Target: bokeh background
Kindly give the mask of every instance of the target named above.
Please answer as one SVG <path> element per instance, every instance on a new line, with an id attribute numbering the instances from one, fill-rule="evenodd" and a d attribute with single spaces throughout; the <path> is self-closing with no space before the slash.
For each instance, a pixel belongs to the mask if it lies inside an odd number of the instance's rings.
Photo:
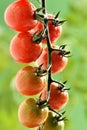
<path id="1" fill-rule="evenodd" d="M 48 13 L 51 13 L 56 14 L 56 12 L 61 11 L 60 17 L 59 18 L 60 20 L 65 19 L 68 21 L 63 25 L 63 30 L 61 38 L 58 40 L 56 44 L 67 44 L 67 48 L 71 51 L 71 56 L 69 59 L 68 65 L 64 71 L 63 72 L 53 76 L 56 80 L 63 81 L 67 80 L 68 81 L 66 85 L 66 86 L 71 88 L 69 92 L 70 98 L 70 99 L 67 105 L 64 109 L 65 111 L 66 109 L 66 115 L 68 119 L 68 121 L 66 121 L 65 130 L 87 130 L 87 0 L 46 0 L 47 2 L 47 7 Z M 27 66 L 15 62 L 11 57 L 9 51 L 9 45 L 12 38 L 16 33 L 16 32 L 7 27 L 4 21 L 4 12 L 6 8 L 13 0 L 1 0 L 0 3 L 0 130 L 30 130 L 28 129 L 23 126 L 18 122 L 17 113 L 18 107 L 20 103 L 25 97 L 21 96 L 15 89 L 14 78 L 16 74 L 17 71 L 24 66 Z M 35 0 L 31 0 L 35 5 L 36 7 L 40 7 L 40 6 Z"/>

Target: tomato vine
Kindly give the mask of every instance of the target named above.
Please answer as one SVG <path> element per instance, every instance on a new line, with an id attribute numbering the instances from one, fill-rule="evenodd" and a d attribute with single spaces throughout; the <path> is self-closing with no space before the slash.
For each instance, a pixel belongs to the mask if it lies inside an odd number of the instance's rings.
<path id="1" fill-rule="evenodd" d="M 58 17 L 60 13 L 59 11 L 55 16 L 51 15 L 48 14 L 46 8 L 46 0 L 40 0 L 41 8 L 36 9 L 32 3 L 30 1 L 26 0 L 18 0 L 9 5 L 5 12 L 5 21 L 8 26 L 13 29 L 19 32 L 18 33 L 11 41 L 10 48 L 11 57 L 12 56 L 14 60 L 20 63 L 30 63 L 33 61 L 37 61 L 38 65 L 39 66 L 29 66 L 29 65 L 19 70 L 16 76 L 15 81 L 16 88 L 19 93 L 26 96 L 33 96 L 37 94 L 39 94 L 39 95 L 38 99 L 33 98 L 31 97 L 26 100 L 20 104 L 18 111 L 18 118 L 20 122 L 20 123 L 29 128 L 39 127 L 37 128 L 40 130 L 64 130 L 64 120 L 67 118 L 63 116 L 65 112 L 59 112 L 67 103 L 69 98 L 67 90 L 71 89 L 66 87 L 65 85 L 67 81 L 62 82 L 54 80 L 52 76 L 52 74 L 57 73 L 63 71 L 67 64 L 70 51 L 66 51 L 65 49 L 66 45 L 56 46 L 52 46 L 52 45 L 55 41 L 55 40 L 59 38 L 61 31 L 61 25 L 67 20 L 58 21 Z M 46 44 L 47 48 L 44 49 L 42 44 Z M 19 11 L 18 14 L 14 13 L 18 11 Z M 51 124 L 55 124 L 52 127 Z M 22 14 L 24 15 L 22 18 Z M 46 78 L 47 75 L 47 80 Z M 32 117 L 33 114 L 33 119 Z"/>
<path id="2" fill-rule="evenodd" d="M 47 95 L 47 103 L 49 101 L 50 95 L 50 86 L 52 82 L 54 82 L 58 84 L 59 85 L 60 85 L 61 92 L 64 87 L 65 90 L 65 83 L 67 82 L 62 83 L 54 80 L 53 78 L 52 80 L 52 75 L 51 71 L 52 67 L 52 52 L 57 51 L 61 54 L 59 55 L 66 56 L 70 54 L 70 51 L 66 51 L 64 50 L 66 45 L 62 45 L 57 49 L 52 47 L 51 45 L 49 33 L 49 29 L 48 24 L 49 20 L 50 20 L 54 21 L 57 26 L 59 26 L 59 25 L 64 23 L 66 20 L 60 21 L 56 20 L 57 16 L 58 18 L 59 12 L 57 13 L 54 19 L 50 19 L 47 17 L 46 4 L 46 0 L 41 0 L 41 2 L 42 8 L 41 6 L 40 10 L 38 9 L 36 10 L 39 10 L 40 12 L 41 9 L 43 14 L 41 15 L 42 14 L 37 14 L 35 15 L 36 19 L 41 20 L 40 16 L 41 17 L 43 17 L 42 21 L 40 21 L 44 24 L 44 28 L 45 34 L 44 34 L 46 37 L 48 52 L 48 70 L 46 71 L 48 75 L 48 80 Z M 40 67 L 44 66 L 43 65 L 42 63 Z M 68 89 L 66 88 L 66 90 L 70 90 Z M 41 74 L 42 76 L 42 73 Z"/>

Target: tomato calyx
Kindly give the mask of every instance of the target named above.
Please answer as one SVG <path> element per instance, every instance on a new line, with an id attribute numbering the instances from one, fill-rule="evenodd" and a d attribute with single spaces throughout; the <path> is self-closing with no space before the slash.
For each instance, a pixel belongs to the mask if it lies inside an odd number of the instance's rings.
<path id="1" fill-rule="evenodd" d="M 67 89 L 65 85 L 67 81 L 62 82 L 64 83 L 58 85 L 59 90 L 62 92 L 70 90 L 70 87 L 68 88 Z"/>
<path id="2" fill-rule="evenodd" d="M 58 26 L 59 26 L 66 22 L 68 20 L 58 20 L 58 19 L 60 12 L 60 10 L 53 18 L 49 18 L 49 15 L 47 18 L 47 15 L 42 13 L 44 9 L 45 8 L 39 8 L 36 10 L 34 15 L 37 20 L 44 24 L 45 24 L 44 21 L 44 20 L 48 22 L 51 21 L 52 21 L 53 25 Z M 42 11 L 42 12 L 41 13 L 41 11 Z"/>
<path id="3" fill-rule="evenodd" d="M 44 24 L 44 18 L 46 18 L 46 16 L 42 13 L 44 9 L 44 7 L 40 8 L 37 8 L 34 14 L 34 17 L 40 22 Z"/>
<path id="4" fill-rule="evenodd" d="M 66 57 L 70 57 L 70 53 L 72 52 L 68 51 L 65 50 L 66 44 L 63 45 L 60 45 L 58 49 L 54 48 L 52 48 L 52 51 L 58 51 L 60 55 L 61 56 Z"/>
<path id="5" fill-rule="evenodd" d="M 52 65 L 50 65 L 47 67 L 48 68 L 43 70 L 41 69 L 44 63 L 38 66 L 40 67 L 37 67 L 36 72 L 37 76 L 43 76 L 47 75 Z"/>
<path id="6" fill-rule="evenodd" d="M 62 25 L 65 21 L 66 23 L 66 20 L 59 21 L 59 20 L 54 19 L 54 21 L 52 20 L 53 21 L 53 25 L 58 26 Z M 51 19 L 50 18 L 50 20 L 51 20 Z"/>
<path id="7" fill-rule="evenodd" d="M 59 123 L 59 121 L 63 121 L 66 120 L 66 117 L 62 117 L 61 115 L 61 117 L 57 115 L 54 117 Z"/>
<path id="8" fill-rule="evenodd" d="M 60 12 L 60 10 L 55 16 L 54 18 L 48 18 L 48 21 L 52 21 L 53 25 L 58 26 L 59 26 L 66 22 L 68 20 L 63 20 L 59 21 L 58 19 Z"/>
<path id="9" fill-rule="evenodd" d="M 43 108 L 48 107 L 48 103 L 47 100 L 42 101 L 42 100 L 39 101 L 38 99 L 37 104 L 40 108 Z"/>
<path id="10" fill-rule="evenodd" d="M 65 83 L 66 85 L 67 81 L 64 81 L 63 83 L 53 80 L 51 81 L 58 84 L 58 88 L 60 91 L 61 92 L 67 91 L 70 90 L 70 86 L 69 88 L 66 88 Z"/>
<path id="11" fill-rule="evenodd" d="M 40 31 L 36 31 L 33 36 L 32 40 L 36 43 L 39 44 L 42 40 L 46 38 L 45 31 L 45 29 L 43 29 L 43 30 L 39 32 Z"/>
<path id="12" fill-rule="evenodd" d="M 57 11 L 59 12 L 55 15 L 55 19 L 57 19 L 59 17 L 60 13 L 60 11 Z"/>
<path id="13" fill-rule="evenodd" d="M 41 100 L 41 95 L 43 94 L 40 94 L 38 101 L 37 99 L 37 104 L 40 108 L 44 108 L 47 107 L 48 109 L 48 104 L 47 100 Z"/>
<path id="14" fill-rule="evenodd" d="M 44 7 L 40 8 L 37 8 L 37 9 L 34 14 L 34 17 L 40 22 L 44 25 L 45 25 L 45 22 L 43 21 L 47 21 L 47 16 L 41 12 L 45 11 L 44 10 Z M 42 40 L 46 38 L 46 29 L 45 28 L 40 31 L 36 31 L 33 36 L 33 41 L 37 42 L 35 43 L 40 43 Z"/>
<path id="15" fill-rule="evenodd" d="M 69 56 L 70 52 L 70 51 L 61 50 L 60 49 L 59 54 L 65 57 L 71 57 Z"/>

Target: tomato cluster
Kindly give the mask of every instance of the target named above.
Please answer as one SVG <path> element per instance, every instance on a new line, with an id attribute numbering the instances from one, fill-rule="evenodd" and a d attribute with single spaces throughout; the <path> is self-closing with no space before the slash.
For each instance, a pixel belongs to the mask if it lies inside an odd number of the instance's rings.
<path id="1" fill-rule="evenodd" d="M 30 1 L 26 0 L 17 0 L 9 5 L 6 10 L 5 13 L 5 21 L 8 26 L 14 30 L 18 32 L 12 39 L 10 45 L 10 53 L 12 57 L 16 62 L 23 63 L 27 63 L 36 62 L 38 66 L 32 66 L 28 65 L 18 71 L 15 78 L 15 83 L 17 91 L 21 94 L 27 96 L 32 96 L 37 95 L 37 98 L 30 97 L 22 102 L 19 107 L 18 112 L 18 118 L 20 122 L 20 123 L 29 128 L 35 128 L 41 130 L 43 126 L 45 130 L 64 130 L 64 121 L 61 114 L 56 115 L 56 110 L 58 111 L 62 109 L 67 104 L 69 97 L 68 92 L 64 85 L 66 83 L 62 83 L 56 82 L 57 81 L 51 79 L 49 83 L 48 80 L 49 80 L 46 75 L 50 75 L 56 73 L 62 72 L 65 68 L 67 64 L 68 60 L 67 56 L 65 56 L 69 53 L 64 50 L 65 46 L 65 45 L 61 46 L 53 45 L 59 38 L 61 34 L 62 30 L 62 26 L 60 25 L 65 21 L 62 21 L 56 20 L 59 13 L 55 16 L 51 14 L 49 14 L 45 15 L 44 13 L 40 15 L 35 7 Z M 44 44 L 49 44 L 48 42 L 50 42 L 50 46 L 51 46 L 50 51 L 48 47 L 44 48 Z M 49 60 L 53 61 L 51 62 L 53 63 L 49 64 Z M 47 24 L 46 26 L 44 22 L 46 20 Z M 41 20 L 39 20 L 37 16 L 39 16 Z M 47 36 L 46 32 L 47 30 L 48 34 Z M 48 59 L 50 55 L 51 59 Z M 47 89 L 49 85 L 50 89 Z M 43 8 L 42 11 L 43 13 Z"/>

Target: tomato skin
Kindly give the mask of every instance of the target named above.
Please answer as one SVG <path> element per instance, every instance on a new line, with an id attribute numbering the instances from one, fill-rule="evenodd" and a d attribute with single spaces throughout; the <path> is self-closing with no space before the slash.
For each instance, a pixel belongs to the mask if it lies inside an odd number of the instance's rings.
<path id="1" fill-rule="evenodd" d="M 29 63 L 37 60 L 37 59 L 40 55 L 42 52 L 42 46 L 41 42 L 40 44 L 38 44 L 32 41 L 32 38 L 33 34 L 29 32 L 25 32 L 23 33 L 19 33 L 15 35 L 11 41 L 10 48 L 10 53 L 14 60 L 21 63 Z"/>
<path id="2" fill-rule="evenodd" d="M 59 26 L 55 26 L 52 21 L 49 21 L 48 24 L 49 34 L 50 42 L 53 43 L 57 41 L 61 35 L 62 31 L 62 26 L 61 25 Z M 43 24 L 40 22 L 38 22 L 37 26 L 31 31 L 39 31 L 39 32 L 43 30 L 44 28 Z M 48 43 L 47 42 L 46 39 L 43 39 L 42 42 L 44 44 Z M 50 18 L 51 18 L 55 17 L 51 14 L 48 14 L 49 19 Z"/>
<path id="3" fill-rule="evenodd" d="M 57 110 L 62 110 L 60 109 L 64 108 L 67 103 L 69 99 L 69 96 L 67 90 L 64 90 L 64 92 L 61 92 L 58 87 L 58 84 L 56 83 L 52 83 L 50 87 L 50 95 L 49 104 L 52 109 Z M 42 96 L 41 99 L 44 100 L 46 99 L 46 89 L 42 92 Z"/>
<path id="4" fill-rule="evenodd" d="M 40 126 L 43 122 L 44 123 L 48 116 L 48 109 L 46 108 L 40 108 L 37 104 L 37 100 L 33 98 L 29 98 L 25 100 L 20 104 L 18 111 L 18 118 L 20 123 L 25 126 L 29 128 L 32 128 Z"/>
<path id="5" fill-rule="evenodd" d="M 24 95 L 29 96 L 38 94 L 45 88 L 47 84 L 46 85 L 47 80 L 46 82 L 46 76 L 41 76 L 43 77 L 37 76 L 35 70 L 36 72 L 36 67 L 28 66 L 26 67 L 25 67 L 19 70 L 16 76 L 15 81 L 16 88 L 18 92 Z"/>
<path id="6" fill-rule="evenodd" d="M 52 72 L 51 70 L 52 74 L 54 74 L 60 72 L 62 72 L 65 68 L 67 66 L 68 58 L 61 55 L 60 55 L 59 51 L 53 51 L 52 54 Z M 46 48 L 44 49 L 43 50 L 43 51 L 41 55 L 40 56 L 37 61 L 38 65 L 39 65 L 43 64 L 42 69 L 46 69 L 48 65 L 48 49 Z M 60 47 L 57 46 L 52 47 L 57 49 Z"/>
<path id="7" fill-rule="evenodd" d="M 28 2 L 28 0 L 20 0 L 16 1 L 10 4 L 5 11 L 4 18 L 7 25 L 11 28 L 17 31 L 21 31 L 22 32 L 27 31 L 35 27 L 37 24 L 38 23 L 36 19 L 35 21 L 34 14 L 34 13 L 36 9 L 32 3 Z"/>
<path id="8" fill-rule="evenodd" d="M 50 113 L 49 111 L 49 114 L 44 126 L 44 130 L 64 130 L 64 121 L 63 120 L 61 121 L 57 121 L 57 120 L 51 111 Z"/>

